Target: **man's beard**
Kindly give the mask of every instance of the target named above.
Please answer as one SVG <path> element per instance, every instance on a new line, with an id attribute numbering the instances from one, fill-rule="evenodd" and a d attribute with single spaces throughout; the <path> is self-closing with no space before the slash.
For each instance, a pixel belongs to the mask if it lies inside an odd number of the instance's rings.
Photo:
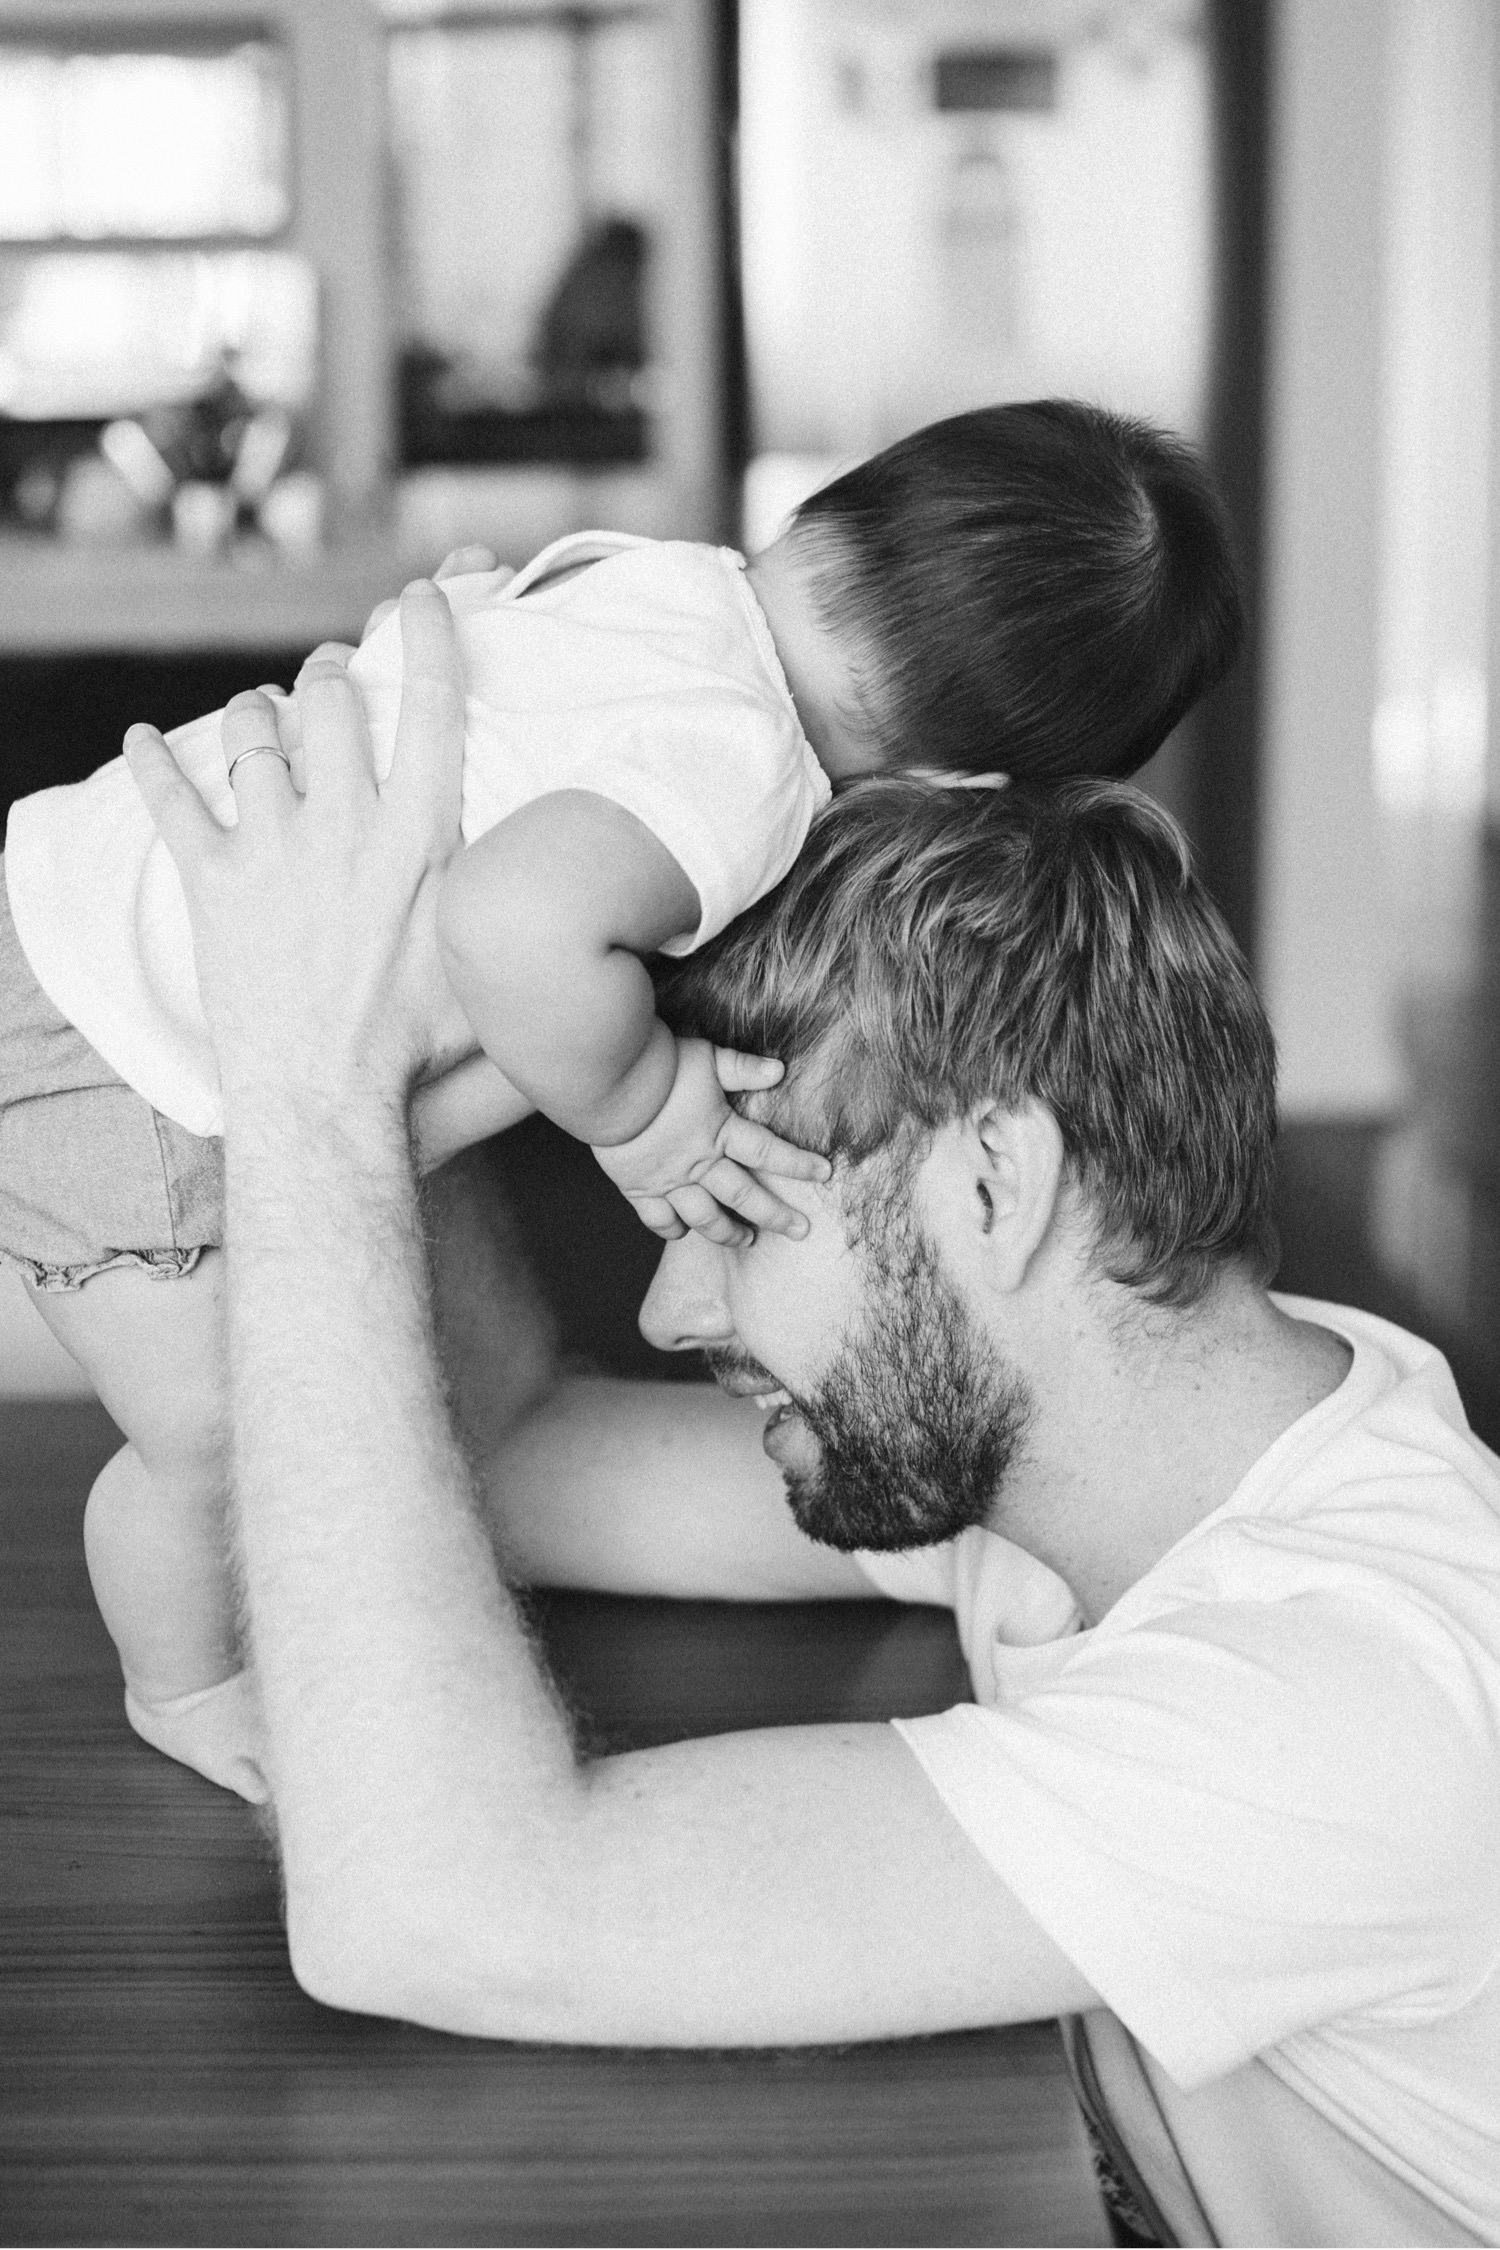
<path id="1" fill-rule="evenodd" d="M 817 1442 L 820 1458 L 815 1471 L 784 1471 L 792 1514 L 806 1537 L 841 1550 L 896 1551 L 937 1544 L 986 1521 L 1031 1420 L 1031 1400 L 1023 1380 L 1002 1365 L 940 1269 L 934 1249 L 905 1213 L 885 1217 L 876 1242 L 867 1245 L 872 1289 L 865 1319 L 813 1394 L 796 1400 L 796 1411 Z M 710 1353 L 710 1362 L 732 1367 L 734 1355 Z"/>

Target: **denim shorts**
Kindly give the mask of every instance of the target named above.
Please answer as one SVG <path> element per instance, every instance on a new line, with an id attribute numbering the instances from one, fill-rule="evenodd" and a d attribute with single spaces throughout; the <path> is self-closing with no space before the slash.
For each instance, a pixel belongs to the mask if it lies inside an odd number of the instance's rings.
<path id="1" fill-rule="evenodd" d="M 51 1004 L 31 972 L 11 921 L 0 856 L 0 1264 L 15 1266 L 41 1290 L 73 1290 L 103 1271 L 133 1264 L 164 1280 L 190 1272 L 204 1249 L 223 1244 L 223 1142 L 190 1134 L 134 1092 Z"/>

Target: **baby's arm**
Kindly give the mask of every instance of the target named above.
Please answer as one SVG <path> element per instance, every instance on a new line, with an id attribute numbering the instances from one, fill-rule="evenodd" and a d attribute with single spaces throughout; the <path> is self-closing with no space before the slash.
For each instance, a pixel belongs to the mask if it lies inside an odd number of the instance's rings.
<path id="1" fill-rule="evenodd" d="M 641 957 L 697 924 L 699 909 L 695 890 L 670 852 L 633 814 L 591 791 L 569 790 L 534 799 L 489 831 L 454 860 L 445 885 L 439 918 L 444 958 L 451 984 L 481 1045 L 507 1078 L 568 1132 L 594 1146 L 634 1138 L 664 1107 L 676 1073 L 675 1041 L 656 1016 L 651 979 Z"/>
<path id="2" fill-rule="evenodd" d="M 423 1174 L 435 1171 L 460 1151 L 508 1129 L 533 1111 L 534 1104 L 512 1086 L 486 1054 L 475 1052 L 437 1078 L 416 1087 L 412 1103 L 412 1129 L 418 1165 Z"/>
<path id="3" fill-rule="evenodd" d="M 588 1142 L 657 1232 L 681 1232 L 682 1220 L 722 1239 L 738 1239 L 742 1228 L 718 1208 L 729 1200 L 751 1224 L 801 1230 L 800 1218 L 736 1166 L 736 1136 L 759 1135 L 752 1164 L 777 1153 L 776 1170 L 821 1178 L 825 1162 L 779 1142 L 730 1111 L 715 1072 L 681 1066 L 698 1042 L 678 1043 L 656 1015 L 652 984 L 643 957 L 696 926 L 701 912 L 696 890 L 672 854 L 634 814 L 594 792 L 568 789 L 533 800 L 475 841 L 450 868 L 439 913 L 444 958 L 451 984 L 484 1050 L 512 1084 L 572 1135 Z M 673 1196 L 695 1188 L 680 1211 Z"/>

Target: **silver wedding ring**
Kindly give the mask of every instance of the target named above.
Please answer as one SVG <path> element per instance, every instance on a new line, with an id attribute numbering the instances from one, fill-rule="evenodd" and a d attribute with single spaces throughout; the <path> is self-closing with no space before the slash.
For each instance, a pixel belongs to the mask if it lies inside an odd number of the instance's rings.
<path id="1" fill-rule="evenodd" d="M 239 765 L 258 755 L 271 755 L 279 758 L 290 775 L 290 758 L 282 749 L 274 745 L 263 744 L 253 746 L 237 754 L 228 767 L 227 778 L 232 786 L 235 773 Z"/>

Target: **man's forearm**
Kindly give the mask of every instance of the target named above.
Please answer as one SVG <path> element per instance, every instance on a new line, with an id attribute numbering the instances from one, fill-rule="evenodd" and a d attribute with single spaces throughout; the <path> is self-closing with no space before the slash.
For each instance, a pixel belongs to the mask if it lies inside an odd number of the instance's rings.
<path id="1" fill-rule="evenodd" d="M 448 1417 L 434 1349 L 423 1232 L 401 1124 L 367 1111 L 352 1122 L 300 1114 L 283 1095 L 239 1102 L 226 1136 L 232 1259 L 229 1322 L 239 1544 L 270 1747 L 270 1776 L 287 1881 L 289 1935 L 298 1972 L 311 1989 L 357 2006 L 369 1967 L 463 1917 L 440 1909 L 453 1872 L 455 1837 L 485 1846 L 476 1856 L 501 1880 L 517 1841 L 499 1830 L 499 1816 L 544 1780 L 568 1795 L 572 1746 L 497 1573 Z M 388 1934 L 387 1950 L 368 1941 L 372 1920 Z M 352 1971 L 340 1957 L 351 1941 L 359 1948 Z M 370 1992 L 369 2005 L 392 2006 L 389 1992 Z"/>

